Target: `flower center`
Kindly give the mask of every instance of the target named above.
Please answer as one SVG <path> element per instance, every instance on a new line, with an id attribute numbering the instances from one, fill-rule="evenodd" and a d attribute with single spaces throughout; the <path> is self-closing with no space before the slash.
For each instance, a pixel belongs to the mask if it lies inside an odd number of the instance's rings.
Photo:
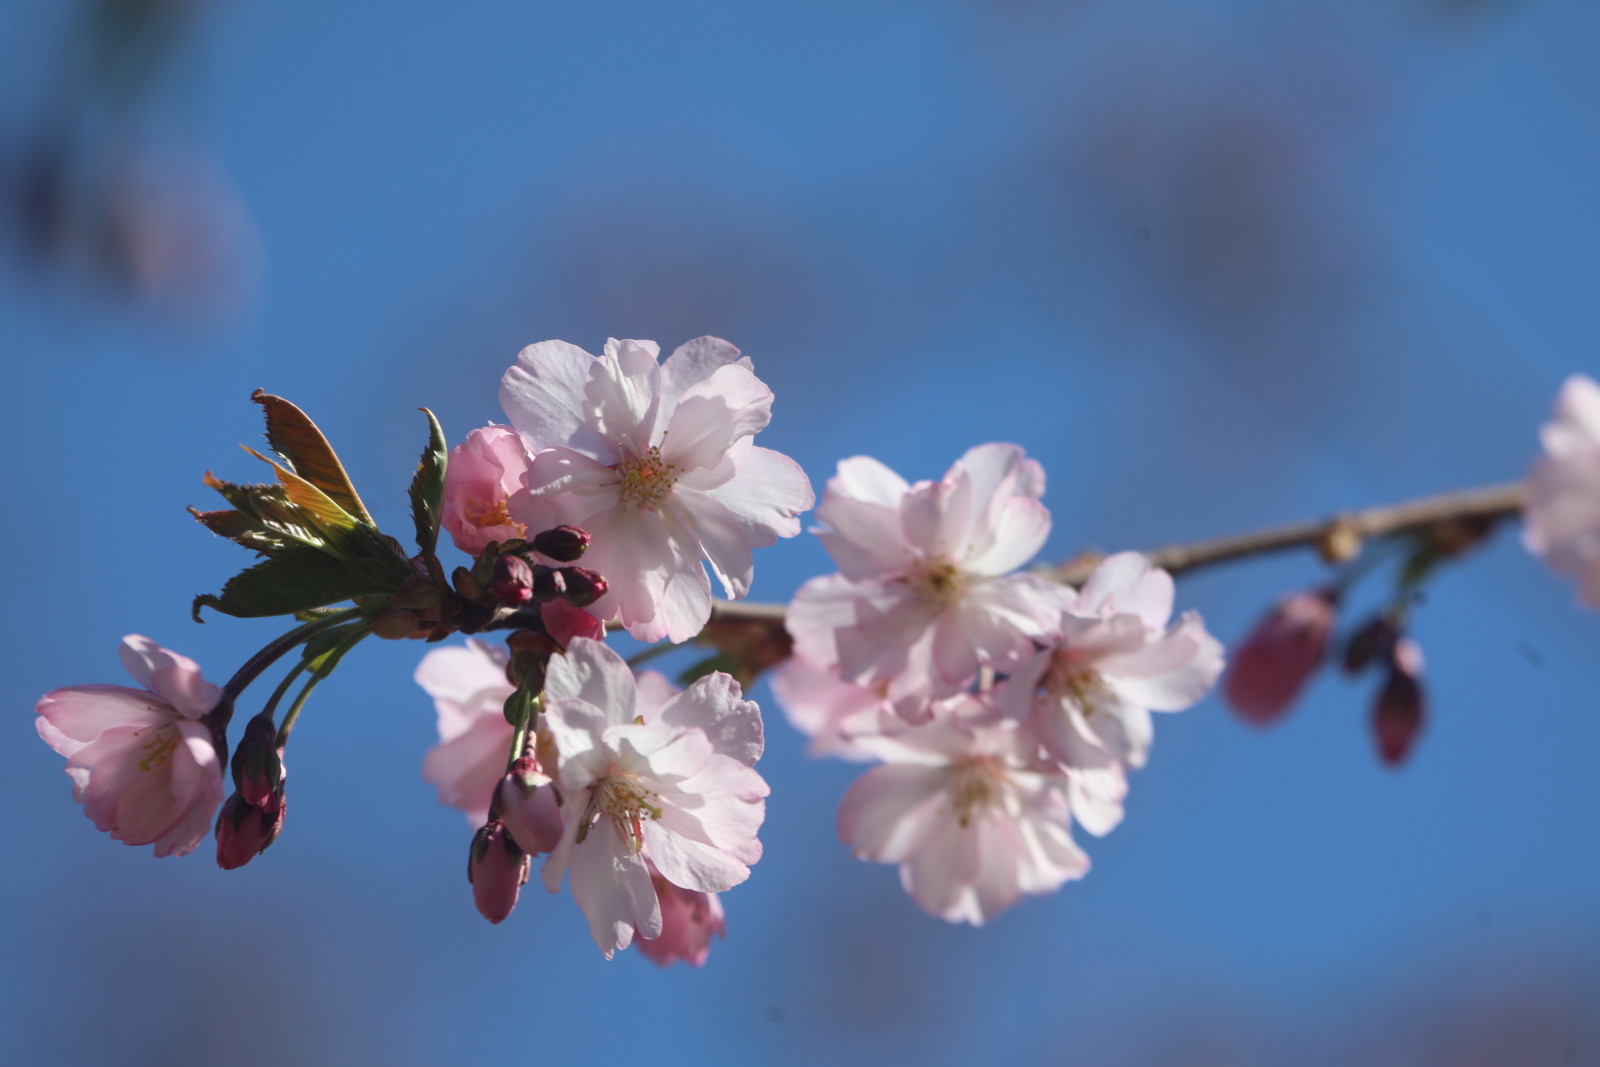
<path id="1" fill-rule="evenodd" d="M 673 488 L 679 475 L 679 469 L 662 458 L 659 446 L 652 446 L 644 455 L 628 458 L 614 467 L 619 477 L 621 506 L 625 509 L 654 510 Z"/>
<path id="2" fill-rule="evenodd" d="M 1002 798 L 1005 774 L 1003 769 L 992 756 L 977 756 L 953 765 L 946 789 L 951 805 L 961 826 L 965 829 L 975 816 L 981 816 L 991 808 L 997 806 Z"/>
<path id="3" fill-rule="evenodd" d="M 642 826 L 645 818 L 658 819 L 662 816 L 661 808 L 650 803 L 657 796 L 642 787 L 636 775 L 614 772 L 596 784 L 591 805 L 598 815 L 611 818 L 633 852 L 638 853 L 642 847 Z"/>
<path id="4" fill-rule="evenodd" d="M 507 510 L 507 502 L 503 497 L 485 500 L 471 499 L 465 502 L 463 509 L 466 519 L 475 527 L 484 528 L 500 526 L 507 526 L 515 528 L 521 533 L 526 533 L 525 525 L 512 519 Z"/>
<path id="5" fill-rule="evenodd" d="M 141 772 L 148 772 L 168 765 L 171 760 L 171 754 L 177 749 L 179 742 L 178 732 L 173 729 L 157 729 L 150 738 L 143 742 L 142 747 L 146 754 L 138 763 L 138 767 Z"/>
<path id="6" fill-rule="evenodd" d="M 919 560 L 913 565 L 909 578 L 912 587 L 923 601 L 937 610 L 942 609 L 960 598 L 967 584 L 964 576 L 954 563 L 943 557 Z"/>
<path id="7" fill-rule="evenodd" d="M 1058 657 L 1053 664 L 1044 681 L 1045 690 L 1052 696 L 1068 702 L 1077 707 L 1086 718 L 1092 716 L 1104 698 L 1109 695 L 1109 689 L 1100 674 L 1087 664 L 1070 658 Z"/>

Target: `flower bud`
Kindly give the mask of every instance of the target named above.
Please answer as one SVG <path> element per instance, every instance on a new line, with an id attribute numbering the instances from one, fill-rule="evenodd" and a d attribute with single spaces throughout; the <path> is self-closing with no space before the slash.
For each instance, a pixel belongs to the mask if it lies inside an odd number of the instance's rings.
<path id="1" fill-rule="evenodd" d="M 565 579 L 561 572 L 544 565 L 533 566 L 532 594 L 534 599 L 542 604 L 559 600 L 566 592 Z"/>
<path id="2" fill-rule="evenodd" d="M 605 578 L 598 573 L 587 568 L 575 567 L 567 567 L 559 572 L 565 580 L 565 591 L 564 598 L 571 606 L 579 608 L 588 607 L 606 593 L 608 584 Z"/>
<path id="3" fill-rule="evenodd" d="M 286 811 L 286 802 L 281 788 L 262 805 L 250 804 L 238 793 L 231 794 L 219 813 L 216 828 L 218 866 L 227 871 L 243 866 L 271 845 L 281 831 Z"/>
<path id="4" fill-rule="evenodd" d="M 1267 613 L 1233 653 L 1223 685 L 1224 699 L 1242 719 L 1260 726 L 1270 725 L 1288 710 L 1322 662 L 1337 616 L 1337 592 L 1331 589 L 1300 591 L 1284 598 Z"/>
<path id="5" fill-rule="evenodd" d="M 1406 760 L 1424 724 L 1426 704 L 1425 694 L 1421 682 L 1423 663 L 1420 649 L 1413 639 L 1401 636 L 1395 644 L 1388 674 L 1379 693 L 1373 710 L 1372 727 L 1381 760 L 1390 767 L 1397 767 Z"/>
<path id="6" fill-rule="evenodd" d="M 529 601 L 534 593 L 534 569 L 525 559 L 514 555 L 502 555 L 495 562 L 493 572 L 493 590 L 497 599 L 506 606 L 517 607 Z"/>
<path id="7" fill-rule="evenodd" d="M 533 539 L 533 546 L 536 551 L 549 558 L 564 563 L 574 562 L 584 554 L 592 539 L 588 532 L 580 527 L 564 525 L 538 533 Z"/>
<path id="8" fill-rule="evenodd" d="M 477 910 L 492 923 L 499 923 L 511 914 L 527 876 L 528 866 L 526 856 L 507 831 L 501 821 L 496 819 L 477 830 L 470 849 L 468 873 Z"/>
<path id="9" fill-rule="evenodd" d="M 1400 636 L 1399 627 L 1386 615 L 1379 615 L 1372 618 L 1350 637 L 1345 647 L 1342 665 L 1344 672 L 1349 675 L 1358 674 L 1374 661 L 1390 659 Z"/>
<path id="10" fill-rule="evenodd" d="M 280 792 L 284 775 L 281 757 L 276 745 L 276 726 L 271 716 L 264 712 L 255 716 L 248 722 L 231 762 L 232 777 L 238 791 L 245 803 L 259 807 L 267 805 L 273 793 Z"/>

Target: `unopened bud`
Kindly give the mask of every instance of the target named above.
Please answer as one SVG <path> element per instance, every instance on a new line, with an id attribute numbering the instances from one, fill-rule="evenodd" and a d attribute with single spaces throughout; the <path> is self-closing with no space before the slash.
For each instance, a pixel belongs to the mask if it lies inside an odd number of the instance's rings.
<path id="1" fill-rule="evenodd" d="M 564 563 L 569 563 L 578 559 L 584 554 L 592 539 L 587 531 L 576 526 L 564 525 L 538 533 L 533 539 L 533 546 L 536 551 L 549 558 Z"/>
<path id="2" fill-rule="evenodd" d="M 218 866 L 229 871 L 243 866 L 270 846 L 281 832 L 286 812 L 286 802 L 281 786 L 279 790 L 262 805 L 250 804 L 237 792 L 230 795 L 219 813 L 216 829 Z"/>
<path id="3" fill-rule="evenodd" d="M 574 607 L 581 608 L 587 607 L 604 595 L 608 587 L 606 579 L 598 573 L 587 568 L 575 567 L 567 567 L 558 572 L 564 577 L 566 587 L 564 597 L 567 603 Z"/>
<path id="4" fill-rule="evenodd" d="M 1286 712 L 1321 664 L 1337 617 L 1336 592 L 1331 589 L 1298 592 L 1284 598 L 1263 618 L 1232 654 L 1223 686 L 1225 701 L 1245 720 L 1259 726 L 1269 725 Z"/>
<path id="5" fill-rule="evenodd" d="M 1342 663 L 1343 671 L 1349 675 L 1358 674 L 1373 662 L 1390 659 L 1400 635 L 1399 627 L 1385 614 L 1374 617 L 1352 634 L 1345 647 Z"/>
<path id="6" fill-rule="evenodd" d="M 562 573 L 545 565 L 533 566 L 533 585 L 532 590 L 533 598 L 541 604 L 556 601 L 565 595 L 566 591 L 565 579 Z"/>
<path id="7" fill-rule="evenodd" d="M 276 743 L 276 726 L 270 714 L 264 712 L 249 719 L 231 762 L 231 774 L 237 790 L 247 804 L 261 806 L 267 804 L 272 794 L 280 791 L 283 778 L 283 767 Z"/>
<path id="8" fill-rule="evenodd" d="M 531 692 L 537 692 L 543 688 L 545 670 L 551 657 L 562 650 L 547 633 L 534 630 L 518 630 L 509 635 L 506 642 L 510 655 L 506 668 L 507 679 L 513 685 Z"/>
<path id="9" fill-rule="evenodd" d="M 482 915 L 492 923 L 499 923 L 511 914 L 527 876 L 528 864 L 526 856 L 499 820 L 492 820 L 476 832 L 470 848 L 468 874 L 477 908 Z"/>
<path id="10" fill-rule="evenodd" d="M 497 599 L 506 606 L 517 607 L 527 602 L 534 594 L 534 571 L 531 565 L 521 557 L 513 555 L 502 555 L 495 561 L 493 573 L 493 590 Z"/>
<path id="11" fill-rule="evenodd" d="M 1410 637 L 1401 637 L 1395 645 L 1389 672 L 1379 693 L 1373 711 L 1372 726 L 1380 757 L 1385 764 L 1395 768 L 1406 760 L 1424 725 L 1426 701 L 1421 679 L 1423 664 L 1420 649 Z"/>

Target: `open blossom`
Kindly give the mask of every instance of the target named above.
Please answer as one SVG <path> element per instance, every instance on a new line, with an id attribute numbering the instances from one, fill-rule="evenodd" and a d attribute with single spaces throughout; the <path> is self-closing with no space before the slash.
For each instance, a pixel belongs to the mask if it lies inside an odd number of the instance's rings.
<path id="1" fill-rule="evenodd" d="M 656 707 L 639 699 L 639 685 L 623 659 L 600 642 L 577 638 L 565 655 L 552 659 L 547 677 L 545 719 L 558 753 L 555 774 L 563 794 L 564 836 L 541 871 L 546 887 L 555 893 L 569 870 L 573 896 L 587 916 L 593 938 L 608 958 L 635 937 L 662 938 L 664 917 L 650 869 L 678 888 L 704 893 L 721 892 L 745 880 L 762 851 L 756 835 L 764 816 L 767 785 L 753 767 L 763 745 L 759 708 L 742 698 L 738 684 L 724 673 L 711 674 Z"/>
<path id="2" fill-rule="evenodd" d="M 773 692 L 792 725 L 812 740 L 807 751 L 814 757 L 829 756 L 856 761 L 869 761 L 876 758 L 872 751 L 855 743 L 858 737 L 875 735 L 884 731 L 885 716 L 893 716 L 892 704 L 885 698 L 886 686 L 868 687 L 841 680 L 835 672 L 817 669 L 800 657 L 792 657 L 770 674 Z"/>
<path id="3" fill-rule="evenodd" d="M 1046 749 L 1067 766 L 1102 766 L 1108 758 L 1131 767 L 1143 766 L 1154 734 L 1150 711 L 1179 711 L 1196 704 L 1212 686 L 1223 667 L 1223 646 L 1207 633 L 1199 616 L 1189 611 L 1169 628 L 1174 599 L 1172 578 L 1136 552 L 1108 556 L 1064 610 L 1041 648 L 1018 668 L 1006 684 L 1006 709 L 1013 717 L 1030 722 Z"/>
<path id="4" fill-rule="evenodd" d="M 69 760 L 65 771 L 73 781 L 73 795 L 98 828 L 131 845 L 154 844 L 156 856 L 187 854 L 207 835 L 223 797 L 222 768 L 209 726 L 201 719 L 219 703 L 222 689 L 204 680 L 196 663 L 140 635 L 124 637 L 119 653 L 125 669 L 143 689 L 108 685 L 75 686 L 50 691 L 37 704 L 37 731 L 44 741 Z"/>
<path id="5" fill-rule="evenodd" d="M 907 725 L 875 742 L 876 752 L 887 761 L 868 771 L 847 791 L 837 815 L 840 834 L 857 858 L 899 865 L 903 886 L 921 908 L 948 921 L 981 925 L 1025 895 L 1048 893 L 1088 872 L 1090 861 L 1070 836 L 1071 804 L 1067 774 L 1038 760 L 1038 743 L 1022 724 L 981 714 L 945 715 L 923 724 Z"/>
<path id="6" fill-rule="evenodd" d="M 449 451 L 443 495 L 441 524 L 461 551 L 476 556 L 492 541 L 502 542 L 527 536 L 528 528 L 511 517 L 507 509 L 511 495 L 520 490 L 528 459 L 518 435 L 510 427 L 492 424 L 471 431 L 464 442 Z"/>
<path id="7" fill-rule="evenodd" d="M 1579 599 L 1588 607 L 1600 609 L 1600 385 L 1586 376 L 1576 375 L 1565 381 L 1555 406 L 1555 418 L 1543 426 L 1540 434 L 1546 455 L 1535 464 L 1528 477 L 1528 502 L 1525 510 L 1523 534 L 1525 546 L 1556 572 L 1578 579 Z"/>
<path id="8" fill-rule="evenodd" d="M 545 341 L 525 348 L 501 381 L 500 402 L 531 458 L 522 492 L 511 498 L 510 513 L 530 531 L 574 524 L 593 536 L 584 564 L 605 576 L 610 588 L 590 609 L 599 619 L 618 617 L 636 639 L 682 641 L 696 634 L 709 618 L 712 592 L 702 561 L 708 563 L 729 597 L 744 597 L 752 578 L 751 550 L 799 533 L 799 514 L 812 506 L 814 496 L 802 469 L 789 457 L 754 445 L 752 437 L 769 422 L 772 395 L 733 345 L 712 337 L 683 344 L 661 363 L 654 341 L 608 341 L 600 358 L 562 341 Z"/>
<path id="9" fill-rule="evenodd" d="M 1059 612 L 1062 592 L 1033 575 L 1010 574 L 1034 556 L 1048 535 L 1051 517 L 1039 500 L 1045 488 L 1042 468 L 1015 445 L 987 444 L 968 450 L 940 480 L 910 484 L 876 460 L 860 456 L 842 461 L 816 514 L 824 525 L 817 531 L 841 572 L 809 581 L 798 593 L 787 617 L 799 654 L 817 668 L 837 669 L 846 680 L 866 685 L 887 684 L 887 696 L 910 718 L 925 713 L 926 698 L 949 696 L 966 689 L 982 663 L 1007 669 L 1034 649 L 1032 638 L 1043 634 Z"/>

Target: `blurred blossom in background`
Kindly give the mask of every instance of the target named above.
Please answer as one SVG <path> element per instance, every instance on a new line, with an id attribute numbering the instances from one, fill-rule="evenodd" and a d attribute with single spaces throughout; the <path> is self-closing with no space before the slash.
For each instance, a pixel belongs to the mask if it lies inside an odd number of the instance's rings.
<path id="1" fill-rule="evenodd" d="M 440 1063 L 582 1056 L 605 1031 L 662 1063 L 832 1062 L 1539 1065 L 1600 1062 L 1600 811 L 1599 624 L 1506 533 L 1441 577 L 1412 623 L 1429 663 L 1429 732 L 1399 773 L 1378 767 L 1366 728 L 1370 692 L 1325 671 L 1273 732 L 1246 729 L 1215 698 L 1164 724 L 1118 834 L 1087 842 L 1093 874 L 972 930 L 918 912 L 885 867 L 848 861 L 833 814 L 855 768 L 808 758 L 762 683 L 752 692 L 768 716 L 766 856 L 736 894 L 705 968 L 660 970 L 631 951 L 601 960 L 572 901 L 530 890 L 506 924 L 483 923 L 462 873 L 470 831 L 420 777 L 434 709 L 411 681 L 420 646 L 369 641 L 320 692 L 295 731 L 295 809 L 272 851 L 240 872 L 117 846 L 82 818 L 57 759 L 33 736 L 33 701 L 54 686 L 117 681 L 117 640 L 143 632 L 224 678 L 277 624 L 188 620 L 189 600 L 242 562 L 182 511 L 207 499 L 200 474 L 253 475 L 234 443 L 258 440 L 257 385 L 300 403 L 338 446 L 381 525 L 400 530 L 426 403 L 455 440 L 499 415 L 497 377 L 529 341 L 725 336 L 746 351 L 778 399 L 761 443 L 796 457 L 819 487 L 842 457 L 866 453 L 913 478 L 934 476 L 973 443 L 1012 440 L 1046 465 L 1054 529 L 1045 556 L 1151 546 L 1524 474 L 1556 388 L 1569 372 L 1600 370 L 1600 148 L 1591 119 L 1600 105 L 1600 7 L 1556 0 L 928 0 L 442 5 L 173 0 L 15 0 L 0 10 L 0 373 L 9 410 L 7 697 L 13 727 L 0 759 L 11 860 L 0 869 L 0 1063 Z M 1179 602 L 1231 644 L 1283 593 L 1321 580 L 1308 557 L 1218 567 L 1179 582 Z M 778 602 L 832 566 L 813 537 L 758 552 L 753 599 Z"/>

